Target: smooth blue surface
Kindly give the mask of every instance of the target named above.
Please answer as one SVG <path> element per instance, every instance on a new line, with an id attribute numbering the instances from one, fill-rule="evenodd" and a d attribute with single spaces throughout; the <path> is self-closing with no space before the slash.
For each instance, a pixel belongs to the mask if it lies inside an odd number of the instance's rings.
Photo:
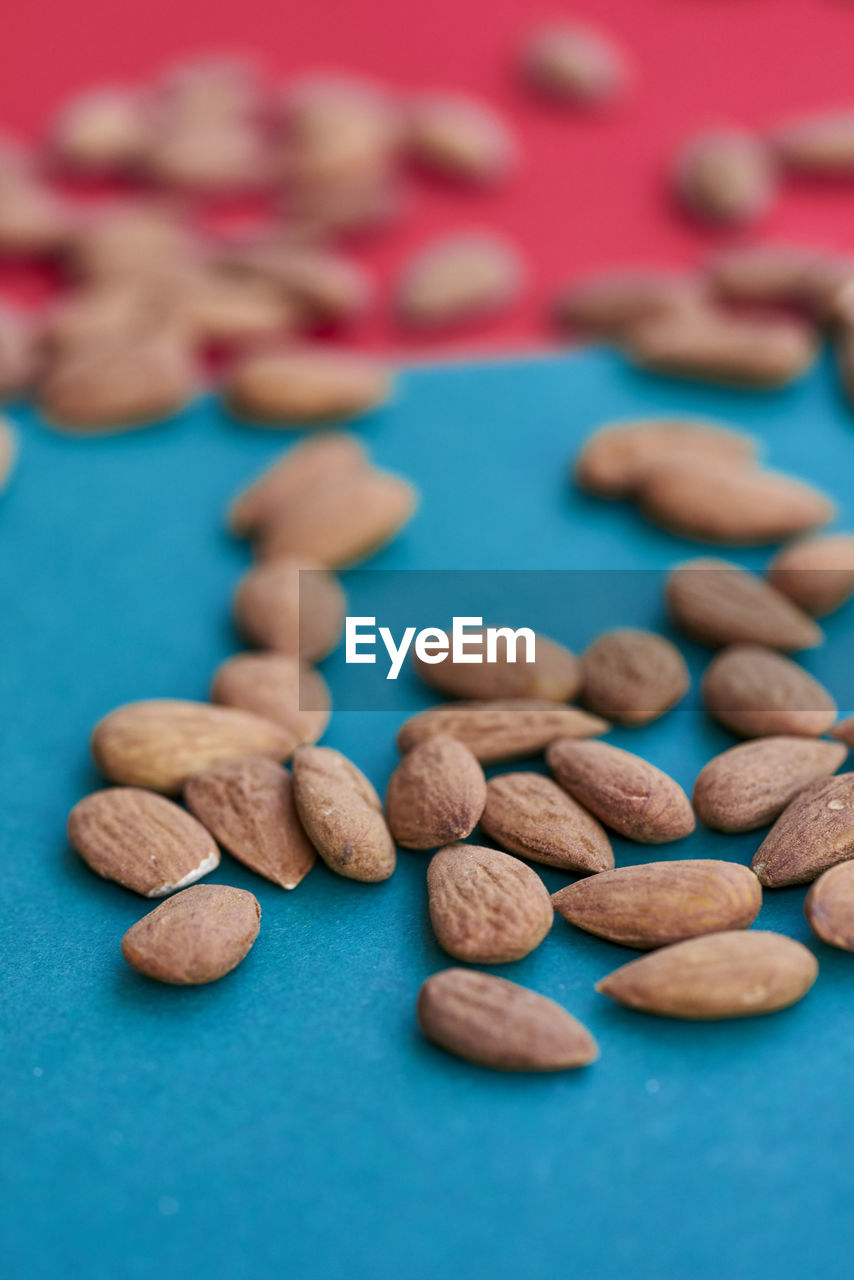
<path id="1" fill-rule="evenodd" d="M 221 531 L 226 499 L 281 449 L 289 438 L 227 424 L 212 403 L 200 403 L 176 425 L 102 440 L 70 440 L 43 430 L 21 409 L 22 461 L 0 508 L 0 846 L 3 1129 L 0 1133 L 2 1272 L 17 1280 L 78 1274 L 90 1278 L 295 1276 L 302 1280 L 595 1277 L 600 1280 L 850 1276 L 854 1230 L 854 958 L 809 941 L 799 889 L 768 893 L 759 922 L 810 942 L 822 963 L 818 986 L 798 1008 L 760 1020 L 700 1026 L 657 1020 L 613 1007 L 592 983 L 632 954 L 574 931 L 561 920 L 534 955 L 501 971 L 558 999 L 591 1026 L 603 1057 L 589 1070 L 546 1078 L 501 1076 L 458 1062 L 420 1041 L 412 1010 L 420 981 L 445 963 L 426 924 L 423 855 L 404 854 L 392 882 L 360 887 L 318 868 L 288 895 L 225 859 L 214 879 L 253 889 L 263 905 L 263 930 L 249 959 L 224 982 L 196 990 L 162 988 L 129 971 L 118 954 L 122 932 L 146 910 L 140 898 L 94 877 L 64 843 L 66 811 L 97 782 L 85 746 L 92 723 L 117 703 L 152 696 L 204 697 L 213 667 L 236 646 L 227 603 L 247 554 Z M 797 470 L 837 495 L 841 528 L 852 515 L 854 427 L 826 368 L 786 394 L 743 396 L 641 377 L 604 352 L 408 374 L 395 407 L 360 428 L 378 460 L 415 478 L 424 496 L 416 521 L 375 563 L 386 568 L 659 568 L 696 550 L 644 525 L 628 507 L 582 498 L 566 485 L 567 461 L 591 427 L 616 416 L 685 411 L 725 417 L 762 435 L 771 464 Z M 703 762 L 730 741 L 690 705 L 645 730 L 615 734 L 690 785 Z M 395 760 L 393 734 L 402 712 L 338 714 L 328 736 L 383 787 Z M 701 834 L 657 852 L 616 841 L 619 862 L 705 853 L 748 861 L 760 838 Z M 848 682 L 854 614 L 849 607 L 828 624 L 828 646 L 805 660 L 839 692 Z M 641 589 L 626 621 L 661 622 L 657 592 Z M 565 879 L 544 871 L 550 889 Z"/>

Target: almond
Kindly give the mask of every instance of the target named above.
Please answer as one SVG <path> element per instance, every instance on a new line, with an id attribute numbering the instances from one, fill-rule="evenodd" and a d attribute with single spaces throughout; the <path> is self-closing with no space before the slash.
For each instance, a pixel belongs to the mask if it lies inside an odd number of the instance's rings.
<path id="1" fill-rule="evenodd" d="M 689 636 L 713 647 L 739 643 L 752 643 L 786 651 L 815 647 L 823 640 L 822 632 L 814 621 L 779 591 L 759 577 L 724 560 L 709 558 L 700 558 L 682 564 L 672 571 L 667 581 L 665 594 L 668 611 L 675 624 Z"/>
<path id="2" fill-rule="evenodd" d="M 397 286 L 396 308 L 399 318 L 408 328 L 437 329 L 478 321 L 506 309 L 520 294 L 524 274 L 521 261 L 514 247 L 496 237 L 484 235 L 454 235 L 431 245 L 410 261 Z"/>
<path id="3" fill-rule="evenodd" d="M 598 1057 L 598 1046 L 586 1028 L 559 1005 L 546 997 L 497 976 L 460 968 L 451 968 L 433 975 L 421 987 L 417 1002 L 418 1023 L 425 1037 L 451 1054 L 486 1067 L 507 1071 L 553 1071 L 588 1065 Z"/>
<path id="4" fill-rule="evenodd" d="M 260 927 L 260 907 L 255 897 L 247 891 L 223 885 L 203 885 L 187 889 L 160 905 L 129 929 L 122 940 L 122 953 L 128 964 L 150 978 L 176 985 L 196 985 L 218 980 L 237 966 L 246 956 L 254 943 Z"/>
<path id="5" fill-rule="evenodd" d="M 696 779 L 692 800 L 697 817 L 708 826 L 726 832 L 750 831 L 773 821 L 805 786 L 835 772 L 848 754 L 845 745 L 799 737 L 776 736 L 740 744 L 716 756 L 705 765 Z"/>
<path id="6" fill-rule="evenodd" d="M 286 235 L 276 238 L 275 232 L 271 238 L 263 238 L 226 250 L 219 260 L 221 268 L 239 276 L 253 278 L 270 283 L 294 304 L 309 323 L 327 326 L 345 324 L 363 313 L 371 301 L 372 287 L 370 279 L 363 270 L 343 256 L 323 248 L 296 243 Z"/>
<path id="7" fill-rule="evenodd" d="M 219 850 L 206 829 L 179 806 L 159 795 L 133 787 L 116 787 L 93 793 L 78 802 L 69 815 L 67 830 L 69 842 L 96 873 L 147 897 L 162 897 L 198 880 L 220 864 Z"/>
<path id="8" fill-rule="evenodd" d="M 619 968 L 596 985 L 598 991 L 631 1008 L 658 1015 L 695 1020 L 741 1017 L 772 1012 L 796 1003 L 807 993 L 818 975 L 817 959 L 800 942 L 773 932 L 735 930 L 693 938 L 662 949 Z"/>
<path id="9" fill-rule="evenodd" d="M 546 754 L 548 766 L 560 785 L 607 826 L 622 835 L 642 843 L 665 843 L 682 838 L 694 831 L 695 819 L 689 800 L 680 786 L 668 775 L 640 757 L 609 744 L 560 739 L 550 745 Z"/>
<path id="10" fill-rule="evenodd" d="M 396 843 L 406 848 L 429 849 L 464 838 L 471 833 L 481 816 L 486 800 L 486 783 L 481 766 L 466 746 L 451 737 L 439 735 L 427 738 L 406 755 L 391 776 L 386 796 L 386 814 L 389 828 Z"/>
<path id="11" fill-rule="evenodd" d="M 777 154 L 787 170 L 812 176 L 829 177 L 847 176 L 854 172 L 854 114 L 849 109 L 807 117 L 793 121 L 777 129 L 771 139 Z"/>
<path id="12" fill-rule="evenodd" d="M 587 108 L 597 108 L 610 103 L 625 90 L 629 77 L 629 71 L 621 50 L 597 30 L 569 23 L 560 23 L 536 31 L 526 44 L 523 56 L 523 71 L 526 78 L 535 89 L 553 100 Z"/>
<path id="13" fill-rule="evenodd" d="M 469 655 L 480 654 L 482 662 L 454 662 L 449 637 L 447 650 L 439 661 L 428 663 L 415 656 L 413 665 L 416 672 L 423 681 L 448 696 L 484 701 L 518 698 L 566 702 L 578 692 L 582 677 L 580 660 L 562 645 L 539 634 L 535 638 L 535 660 L 527 663 L 524 638 L 517 643 L 515 661 L 508 661 L 508 644 L 505 636 L 499 636 L 496 643 L 496 661 L 487 662 L 486 632 L 473 627 L 467 629 L 466 650 Z"/>
<path id="14" fill-rule="evenodd" d="M 843 862 L 826 870 L 814 882 L 807 893 L 804 905 L 805 915 L 813 931 L 827 944 L 849 951 L 854 950 L 854 862 Z"/>
<path id="15" fill-rule="evenodd" d="M 715 293 L 730 301 L 762 304 L 812 307 L 814 277 L 823 260 L 821 252 L 795 245 L 757 243 L 729 248 L 715 255 L 705 267 Z"/>
<path id="16" fill-rule="evenodd" d="M 752 867 L 762 884 L 771 887 L 811 882 L 823 871 L 854 856 L 854 773 L 849 772 L 813 782 L 799 792 L 779 816 L 754 856 Z"/>
<path id="17" fill-rule="evenodd" d="M 854 534 L 839 533 L 814 536 L 797 541 L 786 547 L 773 559 L 768 569 L 768 581 L 807 613 L 821 617 L 835 611 L 854 594 Z"/>
<path id="18" fill-rule="evenodd" d="M 328 747 L 300 746 L 294 755 L 293 766 L 294 796 L 298 814 L 309 839 L 328 866 L 340 875 L 356 880 L 373 882 L 388 879 L 395 869 L 396 855 L 394 844 L 383 816 L 381 802 L 373 786 L 359 769 L 338 751 Z"/>
<path id="19" fill-rule="evenodd" d="M 40 361 L 41 334 L 16 312 L 2 305 L 0 309 L 0 397 L 5 398 L 20 394 L 30 386 L 37 372 Z"/>
<path id="20" fill-rule="evenodd" d="M 91 746 L 96 765 L 110 781 L 171 793 L 178 793 L 188 776 L 223 762 L 257 754 L 280 760 L 287 758 L 295 746 L 294 736 L 276 725 L 256 715 L 229 707 L 218 707 L 196 702 L 162 699 L 125 704 L 102 718 L 93 731 Z"/>
<path id="21" fill-rule="evenodd" d="M 630 332 L 633 326 L 648 317 L 682 311 L 695 305 L 701 295 L 701 285 L 695 278 L 649 270 L 619 270 L 575 281 L 561 291 L 553 303 L 553 314 L 558 328 L 578 330 L 586 335 L 619 338 Z"/>
<path id="22" fill-rule="evenodd" d="M 744 644 L 727 647 L 715 656 L 707 667 L 702 683 L 703 702 L 709 714 L 739 736 L 749 738 L 770 735 L 795 735 L 818 736 L 827 731 L 836 720 L 837 708 L 831 696 L 816 679 L 790 659 L 770 649 L 757 645 Z"/>
<path id="23" fill-rule="evenodd" d="M 0 418 L 0 492 L 5 487 L 11 475 L 17 452 L 16 440 L 11 427 L 6 420 Z"/>
<path id="24" fill-rule="evenodd" d="M 854 715 L 841 721 L 835 726 L 831 732 L 831 736 L 843 742 L 850 748 L 854 743 Z"/>
<path id="25" fill-rule="evenodd" d="M 552 896 L 553 907 L 573 925 L 615 943 L 641 950 L 652 949 L 709 933 L 746 928 L 755 920 L 762 903 L 761 887 L 753 872 L 740 864 L 712 859 L 649 863 L 610 870 L 568 886 Z"/>
<path id="26" fill-rule="evenodd" d="M 539 753 L 552 741 L 560 737 L 586 737 L 604 733 L 609 727 L 606 722 L 577 708 L 546 701 L 519 699 L 452 703 L 429 708 L 406 721 L 397 734 L 397 745 L 402 752 L 408 751 L 424 739 L 439 733 L 453 737 L 467 746 L 482 764 L 496 763 Z"/>
<path id="27" fill-rule="evenodd" d="M 721 461 L 748 465 L 756 455 L 756 443 L 753 438 L 718 424 L 697 419 L 661 418 L 618 423 L 599 428 L 585 443 L 575 463 L 575 480 L 585 490 L 603 497 L 624 497 L 636 494 L 645 480 L 662 465 L 681 459 L 693 462 L 701 469 L 706 463 Z"/>
<path id="28" fill-rule="evenodd" d="M 288 556 L 255 566 L 248 571 L 241 580 L 234 598 L 235 619 L 240 633 L 250 643 L 311 662 L 326 656 L 337 644 L 343 628 L 346 605 L 344 594 L 336 578 L 315 560 Z"/>
<path id="29" fill-rule="evenodd" d="M 309 438 L 288 450 L 285 455 L 235 498 L 229 508 L 228 523 L 232 532 L 240 536 L 253 536 L 272 522 L 306 491 L 310 491 L 330 475 L 347 473 L 366 464 L 365 450 L 353 436 L 336 432 L 328 432 Z"/>
<path id="30" fill-rule="evenodd" d="M 484 103 L 459 95 L 433 95 L 416 100 L 410 108 L 407 135 L 408 150 L 412 158 L 419 167 L 445 178 L 472 184 L 490 184 L 505 178 L 516 164 L 516 145 L 502 118 Z"/>
<path id="31" fill-rule="evenodd" d="M 455 958 L 472 963 L 505 963 L 523 958 L 540 944 L 550 930 L 553 920 L 553 909 L 546 888 L 534 871 L 512 856 L 489 848 L 467 844 L 454 844 L 442 849 L 431 858 L 427 873 L 430 919 L 440 946 Z"/>
<path id="32" fill-rule="evenodd" d="M 247 355 L 235 368 L 225 386 L 226 399 L 232 410 L 241 417 L 262 425 L 280 426 L 309 424 L 350 418 L 368 413 L 386 402 L 391 394 L 392 378 L 385 366 L 346 351 L 310 350 L 254 353 Z"/>
<path id="33" fill-rule="evenodd" d="M 346 566 L 366 558 L 392 539 L 411 518 L 417 505 L 417 493 L 408 482 L 397 476 L 368 467 L 331 475 L 296 499 L 265 528 L 260 545 L 262 557 L 299 556 L 311 557 L 330 567 Z"/>
<path id="34" fill-rule="evenodd" d="M 598 821 L 552 780 L 538 773 L 523 772 L 503 775 L 491 779 L 487 786 L 486 804 L 480 823 L 483 830 L 504 849 L 543 864 L 558 867 L 574 874 L 587 875 L 613 867 L 614 857 L 609 838 Z"/>
<path id="35" fill-rule="evenodd" d="M 329 689 L 320 673 L 296 658 L 277 653 L 240 653 L 227 660 L 217 669 L 211 688 L 211 701 L 257 714 L 278 725 L 300 742 L 314 742 L 322 736 L 328 723 L 331 707 Z"/>
<path id="36" fill-rule="evenodd" d="M 777 179 L 773 157 L 760 138 L 744 131 L 731 130 L 708 133 L 691 140 L 679 155 L 674 179 L 677 195 L 688 211 L 704 221 L 721 225 L 740 225 L 753 222 L 766 213 L 776 194 Z"/>
<path id="37" fill-rule="evenodd" d="M 656 719 L 676 704 L 686 693 L 690 684 L 688 669 L 678 649 L 664 637 L 648 631 L 626 628 L 602 633 L 582 655 L 582 698 L 589 709 L 619 724 L 639 726 Z"/>
<path id="38" fill-rule="evenodd" d="M 816 489 L 780 473 L 705 459 L 683 459 L 663 463 L 649 472 L 642 483 L 639 495 L 640 509 L 647 518 L 677 535 L 705 542 L 745 546 L 775 542 L 828 522 L 834 515 L 834 504 Z"/>

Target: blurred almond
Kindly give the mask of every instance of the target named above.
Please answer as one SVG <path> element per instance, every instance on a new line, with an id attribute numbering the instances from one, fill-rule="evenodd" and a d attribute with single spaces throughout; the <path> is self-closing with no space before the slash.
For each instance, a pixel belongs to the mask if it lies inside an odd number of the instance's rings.
<path id="1" fill-rule="evenodd" d="M 694 215 L 712 224 L 739 225 L 755 222 L 767 212 L 777 192 L 777 176 L 773 155 L 759 137 L 742 130 L 730 129 L 706 133 L 691 140 L 678 155 L 674 179 L 676 193 L 683 205 Z"/>
<path id="2" fill-rule="evenodd" d="M 692 801 L 697 817 L 708 826 L 726 832 L 750 831 L 773 821 L 801 790 L 813 782 L 834 773 L 847 756 L 847 748 L 841 744 L 800 737 L 772 736 L 737 745 L 710 760 L 701 771 L 695 782 Z"/>
<path id="3" fill-rule="evenodd" d="M 225 392 L 230 408 L 241 417 L 270 426 L 302 425 L 351 418 L 368 413 L 386 402 L 391 394 L 391 375 L 384 366 L 355 354 L 316 349 L 310 350 L 253 353 L 243 359 L 227 379 Z"/>
<path id="4" fill-rule="evenodd" d="M 479 823 L 483 831 L 505 850 L 543 864 L 560 868 L 577 875 L 586 875 L 603 871 L 614 866 L 614 857 L 609 838 L 597 820 L 551 779 L 532 771 L 497 776 L 487 783 L 486 804 Z"/>
<path id="5" fill-rule="evenodd" d="M 813 306 L 815 273 L 824 260 L 820 251 L 795 245 L 757 243 L 730 247 L 716 254 L 706 265 L 706 272 L 716 294 L 735 302 L 775 305 Z"/>
<path id="6" fill-rule="evenodd" d="M 849 951 L 854 950 L 854 862 L 844 862 L 828 869 L 815 880 L 807 894 L 804 905 L 804 913 L 813 931 L 827 944 Z"/>
<path id="7" fill-rule="evenodd" d="M 410 105 L 406 135 L 409 154 L 418 165 L 439 176 L 476 184 L 487 184 L 503 179 L 515 167 L 516 157 L 515 141 L 501 117 L 483 102 L 458 95 L 436 95 L 419 98 Z"/>
<path id="8" fill-rule="evenodd" d="M 684 632 L 696 640 L 715 647 L 738 643 L 755 644 L 786 651 L 813 647 L 821 643 L 823 635 L 816 623 L 784 595 L 764 580 L 732 563 L 709 557 L 683 562 L 670 573 L 665 590 L 667 607 L 673 622 Z"/>
<path id="9" fill-rule="evenodd" d="M 295 556 L 283 556 L 277 559 L 254 566 L 241 579 L 234 598 L 234 614 L 239 631 L 249 643 L 310 662 L 326 656 L 337 644 L 343 630 L 346 601 L 337 579 L 316 561 Z"/>
<path id="10" fill-rule="evenodd" d="M 143 153 L 147 141 L 146 114 L 141 94 L 135 90 L 111 87 L 87 92 L 74 99 L 65 106 L 53 125 L 49 142 L 52 157 L 64 168 L 89 174 L 127 173 L 133 169 Z"/>
<path id="11" fill-rule="evenodd" d="M 783 548 L 772 561 L 768 569 L 768 579 L 775 588 L 785 594 L 807 613 L 819 618 L 835 611 L 854 594 L 854 534 L 836 533 L 803 538 Z"/>
<path id="12" fill-rule="evenodd" d="M 575 480 L 583 489 L 604 497 L 621 497 L 634 495 L 646 480 L 662 466 L 682 459 L 694 463 L 698 470 L 718 461 L 748 464 L 755 458 L 756 446 L 753 438 L 712 422 L 675 418 L 661 418 L 617 423 L 599 428 L 585 442 L 575 464 Z"/>
<path id="13" fill-rule="evenodd" d="M 251 712 L 273 722 L 295 737 L 300 742 L 314 742 L 322 736 L 328 723 L 331 707 L 329 688 L 320 673 L 294 657 L 277 653 L 241 653 L 222 663 L 215 673 L 210 695 L 213 702 Z"/>
<path id="14" fill-rule="evenodd" d="M 772 650 L 756 645 L 733 645 L 718 653 L 708 665 L 702 681 L 703 702 L 710 715 L 739 736 L 749 738 L 770 735 L 797 735 L 818 736 L 830 729 L 836 719 L 837 709 L 834 700 L 819 682 L 795 662 Z"/>
<path id="15" fill-rule="evenodd" d="M 310 491 L 334 473 L 344 475 L 366 463 L 365 449 L 352 435 L 342 433 L 329 432 L 311 437 L 293 446 L 252 484 L 235 498 L 229 509 L 228 521 L 230 529 L 239 536 L 252 536 L 277 519 L 304 492 Z"/>
<path id="16" fill-rule="evenodd" d="M 37 373 L 40 361 L 38 333 L 24 318 L 10 308 L 2 306 L 0 310 L 0 398 L 14 397 L 29 388 Z"/>
<path id="17" fill-rule="evenodd" d="M 597 108 L 610 103 L 624 92 L 628 79 L 628 68 L 623 54 L 611 40 L 591 28 L 567 22 L 546 27 L 537 31 L 528 39 L 523 50 L 522 67 L 525 78 L 539 92 L 556 101 L 585 108 Z"/>
<path id="18" fill-rule="evenodd" d="M 846 110 L 810 116 L 781 125 L 772 135 L 771 140 L 775 150 L 783 165 L 788 171 L 819 177 L 831 177 L 848 176 L 854 172 L 854 112 Z"/>
<path id="19" fill-rule="evenodd" d="M 581 665 L 579 659 L 562 645 L 539 634 L 535 638 L 535 661 L 526 662 L 527 650 L 524 636 L 515 641 L 515 661 L 510 661 L 507 635 L 496 636 L 495 661 L 486 661 L 488 638 L 487 631 L 473 626 L 466 629 L 465 650 L 468 656 L 479 653 L 483 659 L 480 663 L 454 662 L 450 635 L 444 655 L 438 662 L 427 662 L 416 656 L 414 662 L 415 671 L 424 682 L 447 696 L 486 701 L 514 698 L 564 702 L 575 696 L 581 685 Z"/>
<path id="20" fill-rule="evenodd" d="M 439 735 L 427 738 L 406 754 L 391 776 L 386 796 L 386 815 L 389 828 L 397 844 L 407 848 L 429 849 L 464 838 L 471 833 L 481 816 L 486 800 L 486 782 L 480 765 L 466 746 L 450 737 Z"/>
<path id="21" fill-rule="evenodd" d="M 381 802 L 371 783 L 353 763 L 339 752 L 327 747 L 300 746 L 295 753 L 293 763 L 293 784 L 297 811 L 307 836 L 327 865 L 341 876 L 361 881 L 374 882 L 388 879 L 395 870 L 396 850 L 383 815 Z"/>
<path id="22" fill-rule="evenodd" d="M 0 418 L 0 492 L 9 481 L 15 462 L 17 453 L 17 446 L 16 439 L 11 426 L 5 419 Z"/>
<path id="23" fill-rule="evenodd" d="M 825 869 L 854 857 L 854 773 L 849 772 L 812 782 L 797 794 L 779 816 L 753 858 L 752 868 L 764 886 L 775 887 L 812 882 Z"/>
<path id="24" fill-rule="evenodd" d="M 411 260 L 398 283 L 396 305 L 399 317 L 406 326 L 417 329 L 439 329 L 479 321 L 502 311 L 515 301 L 521 290 L 523 279 L 522 263 L 515 249 L 496 237 L 470 234 L 449 237 L 426 248 Z"/>
<path id="25" fill-rule="evenodd" d="M 589 709 L 619 724 L 637 726 L 657 719 L 678 702 L 689 689 L 690 678 L 686 664 L 678 649 L 664 637 L 648 631 L 626 628 L 602 633 L 582 654 L 583 683 L 581 696 Z"/>
<path id="26" fill-rule="evenodd" d="M 429 708 L 406 721 L 398 731 L 397 744 L 401 752 L 407 752 L 420 742 L 436 734 L 447 734 L 465 744 L 482 764 L 502 762 L 540 753 L 553 740 L 560 737 L 588 737 L 604 733 L 609 727 L 606 722 L 577 708 L 546 701 L 520 698 L 494 701 L 452 703 Z"/>
<path id="27" fill-rule="evenodd" d="M 254 943 L 260 927 L 260 906 L 252 893 L 224 885 L 203 885 L 187 889 L 160 905 L 127 931 L 122 941 L 122 953 L 128 964 L 150 978 L 176 985 L 197 985 L 217 980 L 236 967 L 246 956 Z"/>
<path id="28" fill-rule="evenodd" d="M 558 293 L 552 305 L 553 319 L 559 329 L 577 331 L 585 335 L 616 338 L 624 337 L 639 322 L 653 316 L 680 312 L 697 304 L 703 287 L 695 277 L 647 269 L 622 269 L 581 278 L 566 285 Z"/>

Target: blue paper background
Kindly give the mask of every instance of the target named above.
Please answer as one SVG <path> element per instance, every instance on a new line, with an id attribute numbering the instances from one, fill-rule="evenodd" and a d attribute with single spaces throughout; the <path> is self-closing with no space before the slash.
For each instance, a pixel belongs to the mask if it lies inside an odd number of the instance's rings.
<path id="1" fill-rule="evenodd" d="M 80 1274 L 89 1278 L 294 1276 L 302 1280 L 425 1280 L 437 1276 L 645 1278 L 850 1276 L 854 1187 L 854 958 L 809 940 L 799 889 L 769 893 L 758 923 L 809 941 L 822 963 L 817 987 L 799 1007 L 766 1019 L 699 1026 L 657 1020 L 616 1008 L 593 991 L 593 982 L 632 954 L 572 930 L 561 920 L 533 956 L 499 971 L 558 999 L 591 1026 L 603 1057 L 589 1070 L 552 1077 L 503 1077 L 453 1060 L 419 1039 L 412 1008 L 420 981 L 445 963 L 426 922 L 423 854 L 402 854 L 397 875 L 383 886 L 358 886 L 320 868 L 288 895 L 225 859 L 214 879 L 253 889 L 263 905 L 263 930 L 249 959 L 223 983 L 188 991 L 157 986 L 127 969 L 118 953 L 122 932 L 146 910 L 142 900 L 93 876 L 64 843 L 68 808 L 97 782 L 85 748 L 91 724 L 115 704 L 150 696 L 204 697 L 215 665 L 236 647 L 227 602 L 247 555 L 222 532 L 226 500 L 291 438 L 229 424 L 213 402 L 200 402 L 175 425 L 98 440 L 69 439 L 43 430 L 27 408 L 14 410 L 22 435 L 21 465 L 0 505 L 0 841 L 2 914 L 2 1268 L 14 1280 Z M 643 524 L 630 508 L 584 498 L 566 485 L 567 461 L 590 428 L 611 417 L 682 411 L 722 416 L 763 436 L 769 461 L 824 485 L 840 500 L 840 528 L 850 516 L 854 427 L 827 367 L 786 393 L 746 396 L 656 380 L 630 371 L 610 353 L 592 351 L 545 359 L 410 371 L 393 408 L 358 426 L 378 461 L 415 478 L 424 496 L 416 521 L 373 563 L 384 568 L 659 568 L 697 550 Z M 691 704 L 645 730 L 615 734 L 689 785 L 706 758 L 732 741 Z M 326 740 L 352 755 L 382 790 L 396 757 L 392 735 L 404 712 L 339 713 Z M 761 835 L 732 838 L 703 832 L 659 852 L 615 841 L 619 862 L 703 854 L 748 861 Z M 854 613 L 849 607 L 829 622 L 827 647 L 804 658 L 854 711 L 848 655 Z M 627 622 L 661 624 L 658 593 L 642 589 L 626 600 Z M 686 645 L 695 673 L 703 653 Z M 341 661 L 326 664 L 334 688 Z M 566 878 L 544 871 L 550 889 Z"/>

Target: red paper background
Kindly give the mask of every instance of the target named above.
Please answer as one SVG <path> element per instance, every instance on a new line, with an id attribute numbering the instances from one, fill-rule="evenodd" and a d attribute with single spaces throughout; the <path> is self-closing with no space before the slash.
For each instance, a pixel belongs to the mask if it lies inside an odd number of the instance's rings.
<path id="1" fill-rule="evenodd" d="M 94 83 L 146 78 L 168 59 L 214 50 L 256 53 L 274 78 L 297 70 L 340 69 L 372 74 L 397 87 L 468 89 L 494 102 L 512 121 L 523 143 L 523 164 L 516 180 L 498 193 L 471 195 L 433 188 L 421 191 L 412 217 L 393 234 L 359 251 L 386 285 L 414 247 L 434 233 L 457 227 L 499 228 L 518 243 L 530 263 L 531 285 L 523 306 L 483 330 L 455 341 L 457 347 L 514 349 L 542 342 L 544 303 L 555 283 L 590 268 L 618 262 L 692 263 L 723 236 L 689 225 L 668 203 L 664 177 L 675 146 L 695 130 L 725 122 L 764 128 L 786 114 L 854 102 L 854 0 L 589 0 L 578 8 L 510 0 L 328 0 L 219 0 L 72 0 L 27 0 L 7 7 L 0 49 L 0 129 L 36 137 L 65 97 Z M 513 76 L 513 55 L 525 33 L 538 22 L 569 15 L 589 20 L 611 32 L 631 54 L 636 68 L 636 90 L 621 108 L 600 119 L 546 107 L 528 96 Z M 854 182 L 840 185 L 789 184 L 762 233 L 840 248 L 854 247 Z M 388 343 L 390 326 L 380 315 L 365 326 L 362 342 Z"/>

